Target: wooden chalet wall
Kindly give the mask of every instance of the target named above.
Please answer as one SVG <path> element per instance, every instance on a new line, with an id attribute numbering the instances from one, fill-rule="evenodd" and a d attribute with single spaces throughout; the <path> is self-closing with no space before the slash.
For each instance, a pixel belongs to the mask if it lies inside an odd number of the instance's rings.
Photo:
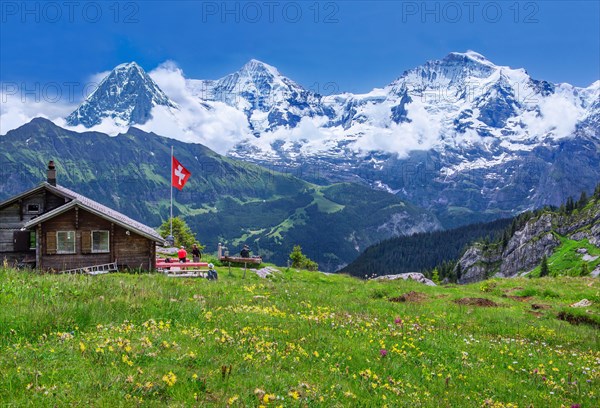
<path id="1" fill-rule="evenodd" d="M 111 245 L 114 244 L 114 252 L 119 268 L 123 268 L 149 270 L 156 270 L 156 243 L 152 240 L 136 234 L 132 230 L 128 236 L 127 230 L 119 226 L 115 226 L 114 231 L 114 240 L 111 241 Z"/>
<path id="2" fill-rule="evenodd" d="M 30 251 L 19 248 L 15 248 L 15 234 L 19 234 L 22 227 L 25 223 L 42 213 L 47 212 L 64 204 L 66 199 L 49 192 L 44 189 L 22 198 L 0 209 L 0 261 L 6 258 L 11 263 L 19 261 L 26 257 L 31 257 L 36 255 L 34 250 Z M 39 212 L 32 212 L 28 211 L 29 205 L 38 205 Z M 22 232 L 26 235 L 29 232 Z"/>
<path id="3" fill-rule="evenodd" d="M 127 230 L 83 209 L 74 208 L 68 211 L 42 223 L 41 229 L 37 228 L 41 233 L 41 238 L 38 242 L 40 251 L 39 260 L 39 268 L 43 270 L 53 270 L 58 271 L 108 263 L 117 261 L 119 268 L 124 268 L 150 270 L 155 268 L 155 243 L 151 240 L 131 232 L 127 234 Z M 94 230 L 109 230 L 109 253 L 83 253 L 82 248 L 82 236 Z M 75 231 L 75 254 L 57 254 L 48 247 L 48 234 L 55 235 L 57 231 Z"/>

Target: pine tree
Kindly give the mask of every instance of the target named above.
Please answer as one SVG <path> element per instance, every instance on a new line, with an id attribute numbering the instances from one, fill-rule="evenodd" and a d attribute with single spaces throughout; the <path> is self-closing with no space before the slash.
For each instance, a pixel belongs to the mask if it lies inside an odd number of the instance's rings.
<path id="1" fill-rule="evenodd" d="M 600 199 L 600 183 L 596 186 L 594 194 L 595 197 Z"/>
<path id="2" fill-rule="evenodd" d="M 461 279 L 462 275 L 462 267 L 460 263 L 458 263 L 456 269 L 456 276 L 458 282 Z"/>
<path id="3" fill-rule="evenodd" d="M 314 271 L 318 270 L 318 264 L 307 257 L 302 252 L 300 245 L 295 245 L 292 251 L 289 256 L 292 261 L 291 266 L 295 268 L 302 268 L 310 271 Z"/>
<path id="4" fill-rule="evenodd" d="M 174 217 L 172 222 L 173 228 L 174 245 L 177 247 L 184 246 L 189 249 L 196 241 L 195 235 L 187 224 L 182 218 L 178 217 Z M 170 223 L 167 219 L 159 228 L 159 233 L 163 238 L 167 238 L 170 234 Z M 202 250 L 204 247 L 201 245 L 198 246 Z"/>
<path id="5" fill-rule="evenodd" d="M 566 206 L 566 213 L 570 215 L 573 211 L 575 209 L 575 205 L 574 201 L 572 197 L 570 197 L 567 199 Z"/>
<path id="6" fill-rule="evenodd" d="M 564 203 L 562 204 L 561 205 L 559 209 L 560 214 L 565 214 L 566 212 L 566 208 Z"/>
<path id="7" fill-rule="evenodd" d="M 303 264 L 306 258 L 304 254 L 302 253 L 301 246 L 299 245 L 295 245 L 292 251 L 289 256 L 292 262 L 291 266 L 295 268 L 300 268 Z"/>
<path id="8" fill-rule="evenodd" d="M 439 275 L 438 268 L 434 268 L 433 273 L 432 271 L 432 276 L 431 280 L 437 285 L 441 284 L 440 283 L 440 279 Z"/>
<path id="9" fill-rule="evenodd" d="M 550 272 L 548 262 L 546 255 L 544 255 L 541 262 L 540 269 L 540 277 L 548 276 Z"/>
<path id="10" fill-rule="evenodd" d="M 506 230 L 505 229 L 502 239 L 502 247 L 505 248 L 507 247 L 510 239 L 509 232 Z"/>
<path id="11" fill-rule="evenodd" d="M 577 208 L 581 209 L 585 207 L 587 205 L 588 199 L 587 195 L 585 191 L 583 191 L 580 196 L 580 198 L 577 203 Z"/>

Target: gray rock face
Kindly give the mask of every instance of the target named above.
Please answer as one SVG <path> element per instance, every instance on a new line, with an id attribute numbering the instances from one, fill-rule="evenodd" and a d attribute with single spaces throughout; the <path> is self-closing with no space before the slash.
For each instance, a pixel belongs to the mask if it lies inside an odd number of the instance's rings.
<path id="1" fill-rule="evenodd" d="M 570 215 L 563 215 L 556 213 L 545 213 L 531 220 L 513 234 L 503 249 L 499 243 L 485 247 L 481 244 L 476 244 L 467 249 L 459 261 L 461 276 L 458 283 L 464 284 L 483 280 L 493 275 L 500 277 L 513 277 L 530 271 L 539 265 L 544 256 L 550 257 L 561 242 L 557 235 L 564 236 L 577 241 L 586 239 L 592 244 L 600 247 L 600 203 L 596 200 L 596 204 L 583 210 L 579 210 Z M 590 256 L 585 248 L 581 248 L 576 252 L 582 257 L 582 261 L 593 261 L 598 258 Z M 592 276 L 596 276 L 600 273 L 597 268 L 592 272 Z"/>
<path id="2" fill-rule="evenodd" d="M 469 248 L 462 257 L 459 262 L 461 268 L 462 274 L 458 282 L 461 284 L 471 283 L 483 280 L 489 277 L 495 273 L 497 264 L 501 261 L 501 254 L 499 251 L 495 250 L 484 249 L 480 244 Z"/>
<path id="3" fill-rule="evenodd" d="M 522 272 L 526 272 L 536 267 L 541 261 L 544 255 L 548 257 L 552 254 L 554 248 L 560 244 L 560 240 L 554 237 L 552 233 L 555 217 L 551 214 L 544 214 L 535 221 L 527 223 L 523 229 L 515 232 L 502 254 L 502 261 L 499 272 L 499 276 L 508 277 L 514 276 Z"/>
<path id="4" fill-rule="evenodd" d="M 482 261 L 484 258 L 482 248 L 474 246 L 467 250 L 459 262 L 462 271 L 462 275 L 459 280 L 459 283 L 464 284 L 470 283 L 485 279 L 486 275 L 485 265 Z"/>
<path id="5" fill-rule="evenodd" d="M 528 240 L 514 250 L 510 252 L 505 251 L 502 256 L 503 260 L 500 267 L 500 271 L 499 275 L 505 277 L 511 277 L 523 272 L 530 271 L 539 265 L 544 255 L 548 257 L 552 255 L 554 248 L 560 245 L 560 241 L 551 232 L 547 232 L 540 235 L 529 236 Z"/>
<path id="6" fill-rule="evenodd" d="M 600 247 L 600 220 L 597 220 L 590 230 L 590 236 L 589 241 L 594 245 Z"/>

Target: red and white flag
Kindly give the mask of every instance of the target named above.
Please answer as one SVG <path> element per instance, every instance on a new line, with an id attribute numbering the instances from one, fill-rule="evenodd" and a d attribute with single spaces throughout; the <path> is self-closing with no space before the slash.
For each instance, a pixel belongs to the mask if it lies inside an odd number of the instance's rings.
<path id="1" fill-rule="evenodd" d="M 186 168 L 182 166 L 180 162 L 173 156 L 172 159 L 172 186 L 182 191 L 182 189 L 189 178 L 191 174 Z"/>

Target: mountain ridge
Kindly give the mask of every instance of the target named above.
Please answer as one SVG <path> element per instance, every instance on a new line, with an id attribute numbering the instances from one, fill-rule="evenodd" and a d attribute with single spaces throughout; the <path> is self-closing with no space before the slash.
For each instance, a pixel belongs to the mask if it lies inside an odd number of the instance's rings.
<path id="1" fill-rule="evenodd" d="M 229 245 L 232 251 L 246 242 L 266 260 L 285 264 L 294 244 L 300 244 L 307 255 L 319 263 L 321 270 L 332 271 L 351 261 L 367 246 L 383 237 L 441 228 L 434 216 L 390 194 L 359 185 L 345 184 L 317 186 L 292 176 L 222 156 L 202 145 L 180 142 L 132 127 L 122 134 L 111 136 L 98 132 L 79 133 L 66 130 L 43 118 L 39 118 L 0 137 L 0 159 L 2 175 L 0 182 L 0 200 L 22 192 L 43 180 L 46 164 L 51 158 L 57 165 L 58 183 L 155 228 L 169 216 L 169 169 L 171 146 L 175 146 L 175 156 L 193 174 L 184 190 L 174 192 L 174 215 L 182 215 L 202 243 L 206 243 L 208 251 L 215 251 L 218 242 Z"/>
<path id="2" fill-rule="evenodd" d="M 274 67 L 257 60 L 250 60 L 238 71 L 216 80 L 197 80 L 178 77 L 188 96 L 200 105 L 196 110 L 181 112 L 162 104 L 155 108 L 167 108 L 167 116 L 160 116 L 172 126 L 185 127 L 187 141 L 205 137 L 211 131 L 211 146 L 223 146 L 229 157 L 298 174 L 307 181 L 323 185 L 349 181 L 397 194 L 401 198 L 434 212 L 447 228 L 472 222 L 512 216 L 522 211 L 545 205 L 558 205 L 570 195 L 592 190 L 600 176 L 600 80 L 585 88 L 531 78 L 525 69 L 496 65 L 474 50 L 463 53 L 455 52 L 408 70 L 390 83 L 365 94 L 344 93 L 324 96 L 303 87 L 283 75 Z M 135 109 L 125 101 L 123 119 Z M 214 120 L 206 127 L 193 127 L 209 119 Z M 240 114 L 239 123 L 232 120 L 232 111 Z M 226 129 L 219 128 L 221 122 L 234 125 Z M 157 123 L 151 123 L 143 129 L 150 132 Z M 179 114 L 190 120 L 178 121 Z M 160 133 L 170 133 L 160 126 Z M 225 105 L 230 111 L 219 110 Z"/>

